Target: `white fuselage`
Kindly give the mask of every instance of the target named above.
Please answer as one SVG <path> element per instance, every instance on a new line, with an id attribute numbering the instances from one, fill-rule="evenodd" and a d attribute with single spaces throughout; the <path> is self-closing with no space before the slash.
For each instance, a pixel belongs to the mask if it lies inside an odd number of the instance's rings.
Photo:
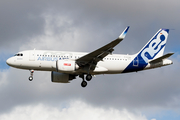
<path id="1" fill-rule="evenodd" d="M 57 51 L 31 50 L 27 50 L 29 51 L 24 51 L 20 52 L 14 56 L 8 59 L 7 62 L 10 66 L 17 68 L 24 69 L 32 70 L 49 71 L 56 71 L 56 69 L 54 66 L 56 61 L 59 60 L 67 60 L 67 61 L 71 60 L 75 60 L 87 54 L 88 53 L 78 52 L 73 52 Z M 109 55 L 105 57 L 102 61 L 98 62 L 95 69 L 92 74 L 112 74 L 121 73 L 130 63 L 133 59 L 134 59 L 135 55 L 128 55 L 112 54 L 114 55 Z M 70 71 L 72 72 L 67 72 L 71 74 L 73 73 L 76 73 L 76 71 Z"/>
<path id="2" fill-rule="evenodd" d="M 7 60 L 7 64 L 13 67 L 21 69 L 33 70 L 46 71 L 57 71 L 56 62 L 57 61 L 74 61 L 79 58 L 87 54 L 87 53 L 81 52 L 77 52 L 57 51 L 37 50 L 26 50 L 28 51 L 23 51 L 18 53 L 14 56 L 10 58 Z M 148 69 L 155 68 L 167 65 L 172 64 L 172 61 L 167 59 L 163 60 L 163 62 L 161 62 L 154 64 L 149 64 L 149 63 L 142 69 L 138 69 L 141 64 L 141 60 L 137 60 L 135 59 L 137 55 L 138 54 L 130 55 L 114 54 L 106 56 L 102 61 L 100 61 L 98 62 L 95 68 L 92 72 L 89 72 L 93 75 L 98 74 L 113 74 L 124 73 L 124 71 L 128 66 L 128 65 L 133 63 L 134 70 L 126 71 L 125 72 L 134 72 L 136 71 Z M 72 74 L 76 74 L 87 73 L 87 71 L 79 70 L 75 68 L 71 71 L 59 71 L 57 72 Z"/>

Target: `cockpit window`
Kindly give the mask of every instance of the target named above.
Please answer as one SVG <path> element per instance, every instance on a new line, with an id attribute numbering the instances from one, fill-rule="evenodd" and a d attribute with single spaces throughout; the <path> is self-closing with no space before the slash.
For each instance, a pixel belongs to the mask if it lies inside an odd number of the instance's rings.
<path id="1" fill-rule="evenodd" d="M 22 53 L 18 53 L 13 56 L 23 56 L 23 54 Z"/>

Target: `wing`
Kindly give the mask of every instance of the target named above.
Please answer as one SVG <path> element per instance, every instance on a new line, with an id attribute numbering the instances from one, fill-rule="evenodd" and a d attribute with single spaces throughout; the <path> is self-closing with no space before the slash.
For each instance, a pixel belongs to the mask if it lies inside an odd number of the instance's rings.
<path id="1" fill-rule="evenodd" d="M 76 63 L 81 67 L 87 66 L 95 66 L 97 63 L 98 62 L 108 55 L 109 54 L 113 52 L 114 50 L 113 48 L 122 41 L 125 37 L 129 28 L 129 26 L 128 26 L 117 39 L 102 47 L 88 54 L 87 54 L 76 60 Z M 92 68 L 90 67 L 90 71 L 91 70 L 92 70 L 96 67 L 92 67 Z"/>

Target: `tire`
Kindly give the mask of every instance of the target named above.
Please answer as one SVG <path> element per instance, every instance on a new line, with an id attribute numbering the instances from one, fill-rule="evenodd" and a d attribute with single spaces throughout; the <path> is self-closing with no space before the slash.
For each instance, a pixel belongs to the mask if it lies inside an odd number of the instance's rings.
<path id="1" fill-rule="evenodd" d="M 82 81 L 81 85 L 82 87 L 86 87 L 87 86 L 87 82 L 86 81 Z"/>
<path id="2" fill-rule="evenodd" d="M 87 74 L 86 79 L 88 81 L 90 81 L 92 79 L 92 75 L 91 74 Z"/>
<path id="3" fill-rule="evenodd" d="M 32 81 L 33 79 L 33 77 L 31 75 L 29 78 L 29 81 Z"/>

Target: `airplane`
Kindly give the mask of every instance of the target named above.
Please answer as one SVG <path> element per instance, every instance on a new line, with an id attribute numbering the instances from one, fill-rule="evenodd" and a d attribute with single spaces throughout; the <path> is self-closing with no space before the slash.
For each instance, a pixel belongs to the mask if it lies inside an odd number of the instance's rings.
<path id="1" fill-rule="evenodd" d="M 138 53 L 131 55 L 116 54 L 112 54 L 114 47 L 120 43 L 125 37 L 128 31 L 129 27 L 128 25 L 118 38 L 98 49 L 90 53 L 80 52 L 55 51 L 45 50 L 28 50 L 19 52 L 12 57 L 8 58 L 6 62 L 9 66 L 16 68 L 30 70 L 30 75 L 29 80 L 32 81 L 33 77 L 34 70 L 43 71 L 51 71 L 51 81 L 58 83 L 68 83 L 74 79 L 78 76 L 82 78 L 81 87 L 87 87 L 87 81 L 91 80 L 93 76 L 103 74 L 119 74 L 124 73 L 135 72 L 160 67 L 173 64 L 173 62 L 166 58 L 168 58 L 175 53 L 170 53 L 163 55 L 165 47 L 169 32 L 169 29 L 160 29 L 148 42 Z"/>

